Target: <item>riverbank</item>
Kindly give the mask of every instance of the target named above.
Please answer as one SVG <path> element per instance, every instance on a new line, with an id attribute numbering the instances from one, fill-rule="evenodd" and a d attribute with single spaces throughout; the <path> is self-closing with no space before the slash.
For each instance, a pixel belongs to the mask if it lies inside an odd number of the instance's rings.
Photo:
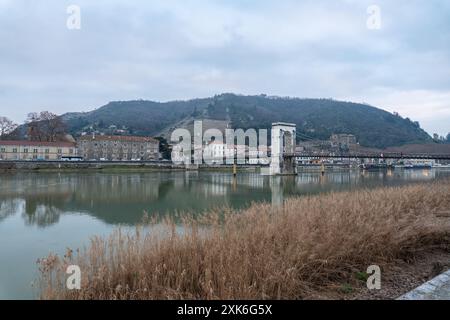
<path id="1" fill-rule="evenodd" d="M 96 171 L 176 171 L 202 170 L 205 171 L 211 170 L 218 171 L 232 171 L 232 165 L 204 165 L 187 167 L 184 165 L 178 165 L 168 161 L 95 161 L 9 161 L 0 161 L 0 172 L 39 171 L 39 172 L 70 171 L 85 171 L 87 170 Z M 255 171 L 259 170 L 259 166 L 253 165 L 241 165 L 237 167 L 238 171 Z"/>
<path id="2" fill-rule="evenodd" d="M 434 276 L 429 272 L 422 271 L 436 264 L 436 268 L 447 260 L 450 247 L 450 180 L 438 182 L 346 192 L 336 192 L 320 195 L 287 199 L 283 207 L 274 207 L 269 204 L 255 204 L 243 211 L 223 210 L 208 213 L 201 219 L 184 219 L 184 232 L 179 233 L 176 225 L 170 220 L 158 221 L 157 228 L 138 227 L 135 233 L 125 235 L 118 231 L 106 239 L 94 238 L 88 248 L 76 255 L 70 249 L 65 257 L 50 256 L 40 262 L 42 277 L 39 281 L 42 299 L 287 299 L 336 298 L 340 299 L 377 298 L 395 298 L 412 289 L 424 278 Z M 65 269 L 68 264 L 78 264 L 82 271 L 82 286 L 80 291 L 67 291 L 64 287 L 66 274 Z M 366 288 L 367 268 L 371 265 L 380 265 L 382 272 L 381 290 L 370 291 Z M 414 276 L 421 270 L 420 276 Z"/>

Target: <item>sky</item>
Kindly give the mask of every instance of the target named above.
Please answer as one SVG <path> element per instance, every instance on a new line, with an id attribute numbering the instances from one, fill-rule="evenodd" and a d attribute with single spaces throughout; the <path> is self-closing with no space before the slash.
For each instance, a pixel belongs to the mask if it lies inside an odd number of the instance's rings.
<path id="1" fill-rule="evenodd" d="M 419 122 L 427 132 L 445 135 L 450 131 L 450 0 L 337 0 L 276 0 L 178 0 L 122 0 L 0 0 L 0 114 L 22 124 L 29 112 L 47 110 L 59 114 L 75 111 L 90 111 L 111 101 L 142 99 L 161 101 L 206 97 L 225 92 L 244 94 L 262 94 L 308 98 L 328 98 L 367 103 Z M 71 5 L 76 5 L 80 13 L 68 10 Z"/>

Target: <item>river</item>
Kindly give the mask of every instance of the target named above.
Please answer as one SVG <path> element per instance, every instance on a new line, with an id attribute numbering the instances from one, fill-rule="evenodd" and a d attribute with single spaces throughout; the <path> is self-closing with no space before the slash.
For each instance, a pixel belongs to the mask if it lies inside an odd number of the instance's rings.
<path id="1" fill-rule="evenodd" d="M 400 170 L 363 172 L 358 170 L 329 172 L 322 176 L 319 172 L 302 173 L 297 176 L 274 177 L 264 176 L 257 173 L 241 173 L 235 178 L 229 172 L 181 172 L 117 173 L 97 172 L 55 173 L 29 172 L 0 174 L 0 299 L 32 299 L 37 297 L 36 289 L 32 289 L 32 283 L 37 277 L 37 259 L 46 256 L 50 253 L 64 253 L 66 248 L 79 248 L 89 243 L 89 238 L 94 235 L 107 235 L 117 226 L 132 226 L 141 221 L 145 211 L 150 215 L 163 215 L 177 212 L 199 212 L 212 208 L 227 206 L 235 208 L 247 207 L 251 202 L 264 201 L 280 205 L 286 197 L 298 195 L 314 194 L 334 190 L 350 190 L 380 186 L 397 185 L 450 177 L 450 170 L 434 170 Z"/>

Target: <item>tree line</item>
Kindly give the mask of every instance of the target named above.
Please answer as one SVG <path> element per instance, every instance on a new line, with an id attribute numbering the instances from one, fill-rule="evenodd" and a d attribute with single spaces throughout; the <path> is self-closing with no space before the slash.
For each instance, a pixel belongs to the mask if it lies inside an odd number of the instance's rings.
<path id="1" fill-rule="evenodd" d="M 434 135 L 433 133 L 433 138 L 434 142 L 439 143 L 450 143 L 450 133 L 448 133 L 446 137 L 442 136 L 439 136 L 436 132 Z"/>
<path id="2" fill-rule="evenodd" d="M 65 123 L 60 116 L 48 111 L 43 111 L 39 112 L 35 112 L 29 113 L 23 127 L 4 116 L 0 116 L 0 140 L 6 140 L 19 139 L 25 135 L 26 138 L 31 141 L 54 142 L 64 140 L 68 131 Z M 450 143 L 450 132 L 444 137 L 434 133 L 433 138 L 434 142 L 439 143 Z M 21 128 L 26 128 L 25 134 L 18 132 Z"/>

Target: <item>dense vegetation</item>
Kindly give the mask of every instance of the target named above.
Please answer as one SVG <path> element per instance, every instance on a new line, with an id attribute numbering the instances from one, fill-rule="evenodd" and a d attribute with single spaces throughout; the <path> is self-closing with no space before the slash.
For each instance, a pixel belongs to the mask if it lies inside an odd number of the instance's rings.
<path id="1" fill-rule="evenodd" d="M 308 139 L 319 139 L 326 140 L 334 133 L 347 133 L 356 135 L 358 140 L 362 146 L 383 148 L 411 143 L 418 143 L 431 142 L 431 137 L 422 129 L 418 123 L 402 117 L 368 105 L 324 99 L 308 99 L 269 97 L 264 95 L 254 96 L 245 96 L 230 94 L 223 94 L 211 98 L 182 101 L 175 101 L 163 103 L 142 100 L 122 102 L 112 102 L 96 110 L 86 113 L 71 113 L 63 116 L 69 126 L 72 133 L 76 134 L 88 127 L 93 125 L 104 127 L 115 125 L 125 126 L 130 129 L 130 133 L 155 136 L 168 129 L 173 128 L 179 123 L 187 119 L 204 118 L 229 121 L 234 128 L 270 128 L 272 122 L 280 121 L 293 122 L 298 125 L 299 138 Z"/>

